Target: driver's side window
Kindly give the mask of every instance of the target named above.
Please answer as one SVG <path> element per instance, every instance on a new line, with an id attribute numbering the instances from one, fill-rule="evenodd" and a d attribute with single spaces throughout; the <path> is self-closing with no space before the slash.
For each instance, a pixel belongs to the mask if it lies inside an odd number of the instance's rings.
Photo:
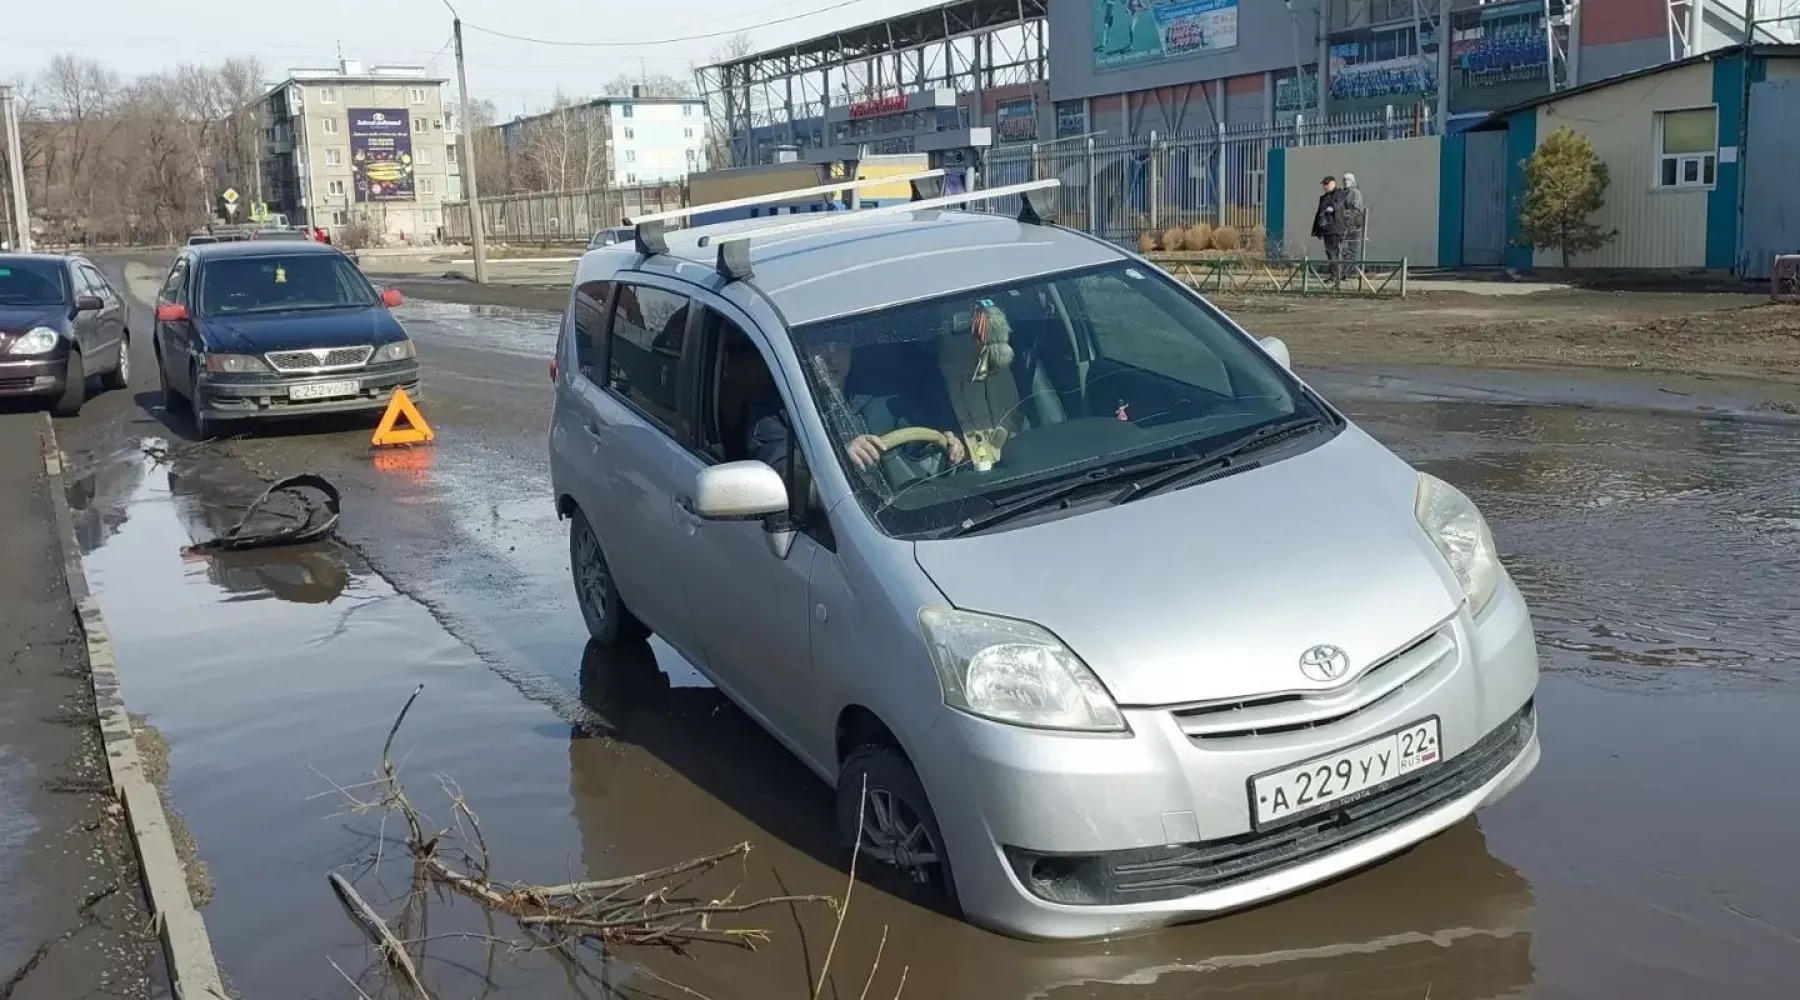
<path id="1" fill-rule="evenodd" d="M 803 527 L 817 524 L 816 494 L 803 449 L 772 372 L 755 342 L 733 321 L 708 309 L 704 318 L 710 352 L 704 369 L 705 389 L 702 394 L 701 448 L 717 462 L 757 460 L 766 462 L 781 473 L 789 488 L 790 509 L 800 516 Z"/>

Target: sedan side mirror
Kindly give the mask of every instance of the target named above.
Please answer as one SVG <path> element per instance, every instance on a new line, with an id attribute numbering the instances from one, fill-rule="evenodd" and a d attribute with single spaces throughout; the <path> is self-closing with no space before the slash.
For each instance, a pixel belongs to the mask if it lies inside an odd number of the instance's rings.
<path id="1" fill-rule="evenodd" d="M 164 323 L 177 322 L 189 319 L 189 313 L 186 306 L 178 303 L 160 303 L 156 309 L 156 321 Z"/>
<path id="2" fill-rule="evenodd" d="M 90 294 L 77 295 L 75 302 L 75 312 L 79 313 L 100 311 L 105 308 L 105 302 L 101 297 Z"/>
<path id="3" fill-rule="evenodd" d="M 1288 346 L 1279 337 L 1261 337 L 1258 342 L 1265 352 L 1285 369 L 1291 369 L 1291 356 Z"/>
<path id="4" fill-rule="evenodd" d="M 758 520 L 787 513 L 789 505 L 786 486 L 779 473 L 766 463 L 758 461 L 737 461 L 706 467 L 699 472 L 696 479 L 693 513 L 706 521 L 737 521 Z"/>
<path id="5" fill-rule="evenodd" d="M 384 305 L 389 308 L 394 308 L 403 304 L 405 300 L 404 296 L 399 290 L 392 288 L 387 288 L 382 291 L 381 298 Z"/>

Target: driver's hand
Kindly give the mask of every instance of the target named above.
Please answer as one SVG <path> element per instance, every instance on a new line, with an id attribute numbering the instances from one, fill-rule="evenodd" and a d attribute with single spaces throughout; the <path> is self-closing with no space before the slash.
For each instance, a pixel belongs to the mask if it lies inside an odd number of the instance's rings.
<path id="1" fill-rule="evenodd" d="M 873 467 L 879 460 L 885 448 L 880 438 L 871 434 L 864 434 L 852 440 L 846 447 L 846 452 L 852 463 L 859 469 L 867 469 Z"/>
<path id="2" fill-rule="evenodd" d="M 966 457 L 966 449 L 959 436 L 952 432 L 945 432 L 947 457 L 950 463 L 954 465 L 962 463 Z"/>

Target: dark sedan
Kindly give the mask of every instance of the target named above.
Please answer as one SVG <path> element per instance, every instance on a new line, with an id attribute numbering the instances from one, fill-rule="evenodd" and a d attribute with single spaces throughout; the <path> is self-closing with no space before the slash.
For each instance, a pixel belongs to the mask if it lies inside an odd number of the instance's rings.
<path id="1" fill-rule="evenodd" d="M 198 435 L 208 437 L 237 421 L 384 409 L 398 387 L 419 398 L 419 367 L 413 342 L 389 310 L 403 301 L 397 290 L 377 291 L 350 259 L 334 247 L 315 243 L 250 241 L 188 246 L 177 256 L 158 295 L 154 344 L 166 407 L 191 410 Z"/>
<path id="2" fill-rule="evenodd" d="M 129 382 L 129 333 L 124 300 L 92 263 L 82 258 L 48 255 L 0 254 L 0 397 L 34 396 L 50 399 L 58 416 L 77 416 L 87 398 L 90 378 L 98 374 L 108 389 L 123 389 Z"/>

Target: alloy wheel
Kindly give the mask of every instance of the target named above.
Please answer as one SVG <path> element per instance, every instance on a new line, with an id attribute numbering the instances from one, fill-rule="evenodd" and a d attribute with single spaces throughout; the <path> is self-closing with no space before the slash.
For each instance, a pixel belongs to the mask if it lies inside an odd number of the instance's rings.
<path id="1" fill-rule="evenodd" d="M 872 788 L 867 791 L 862 825 L 861 853 L 879 862 L 894 867 L 912 882 L 922 885 L 930 883 L 940 862 L 939 851 L 924 820 L 901 799 L 885 789 Z"/>

